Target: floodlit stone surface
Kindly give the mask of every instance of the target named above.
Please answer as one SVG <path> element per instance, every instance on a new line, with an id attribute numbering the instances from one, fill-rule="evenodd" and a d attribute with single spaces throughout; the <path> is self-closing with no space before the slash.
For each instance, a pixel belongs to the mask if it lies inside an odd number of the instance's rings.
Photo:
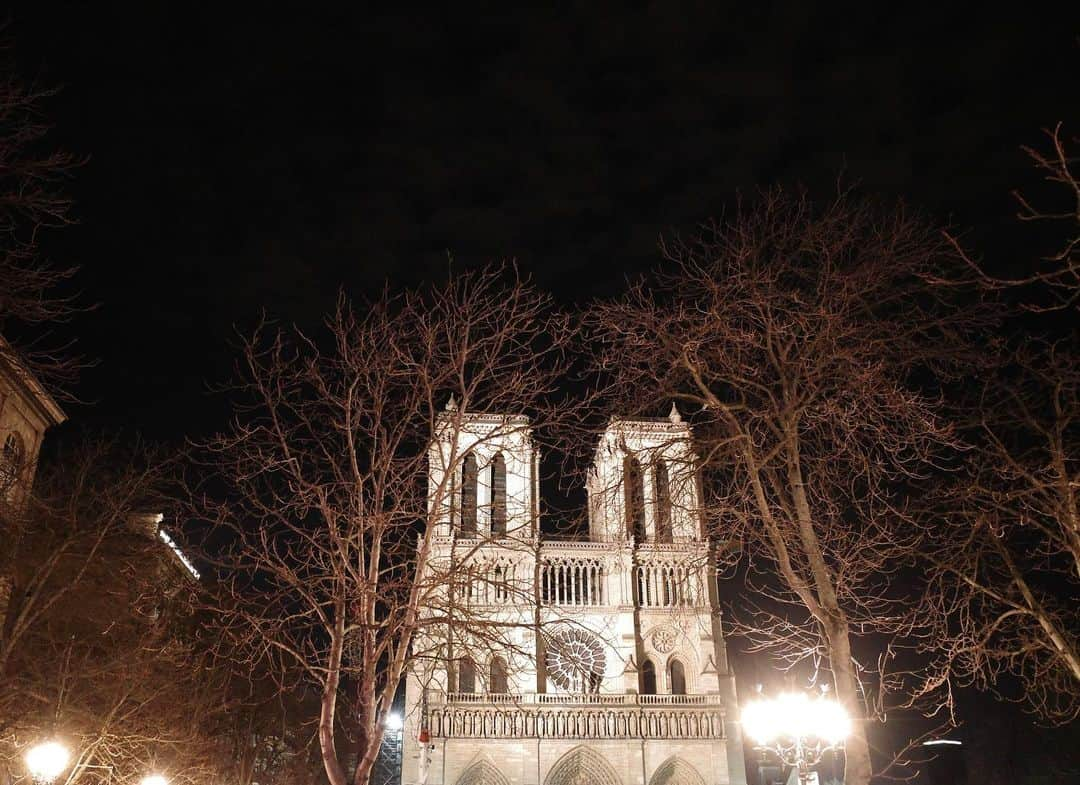
<path id="1" fill-rule="evenodd" d="M 718 619 L 716 585 L 709 545 L 702 537 L 699 491 L 689 429 L 676 410 L 663 420 L 613 420 L 600 438 L 589 479 L 589 540 L 544 540 L 538 536 L 538 455 L 526 419 L 447 410 L 445 428 L 429 455 L 431 504 L 440 520 L 429 563 L 431 570 L 467 563 L 469 578 L 449 587 L 468 608 L 475 635 L 460 631 L 441 640 L 434 630 L 417 640 L 415 650 L 425 652 L 408 678 L 403 734 L 402 783 L 436 785 L 734 785 L 746 782 L 732 675 Z M 500 641 L 492 645 L 491 628 L 499 629 Z"/>

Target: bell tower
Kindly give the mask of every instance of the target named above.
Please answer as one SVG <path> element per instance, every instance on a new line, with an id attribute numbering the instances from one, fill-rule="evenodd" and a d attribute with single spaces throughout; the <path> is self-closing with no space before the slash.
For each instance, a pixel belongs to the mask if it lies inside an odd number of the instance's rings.
<path id="1" fill-rule="evenodd" d="M 636 542 L 673 543 L 698 541 L 701 537 L 700 498 L 690 430 L 673 403 L 668 417 L 643 420 L 612 419 L 601 437 L 587 481 L 590 539 L 597 542 L 618 542 L 632 539 Z"/>
<path id="2" fill-rule="evenodd" d="M 537 535 L 538 495 L 537 491 L 538 457 L 528 418 L 522 415 L 471 413 L 459 409 L 452 395 L 436 424 L 436 433 L 429 450 L 429 511 L 438 510 L 436 535 L 445 537 L 495 539 L 506 537 L 529 540 Z"/>

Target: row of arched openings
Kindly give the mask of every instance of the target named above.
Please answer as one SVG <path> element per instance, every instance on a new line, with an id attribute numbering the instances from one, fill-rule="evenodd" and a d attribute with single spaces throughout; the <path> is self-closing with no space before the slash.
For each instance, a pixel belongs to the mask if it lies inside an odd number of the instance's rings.
<path id="1" fill-rule="evenodd" d="M 687 695 L 687 685 L 684 665 L 679 659 L 673 658 L 668 665 L 668 682 L 671 695 Z M 640 692 L 644 695 L 657 695 L 657 674 L 655 666 L 649 658 L 644 658 L 640 670 Z"/>
<path id="2" fill-rule="evenodd" d="M 509 692 L 508 685 L 508 671 L 506 662 L 500 655 L 492 658 L 489 664 L 487 689 L 479 691 L 494 694 L 504 694 Z M 461 660 L 458 665 L 458 675 L 457 692 L 462 693 L 474 694 L 478 692 L 478 670 L 476 662 L 470 656 Z"/>
<path id="3" fill-rule="evenodd" d="M 633 456 L 625 456 L 623 464 L 623 483 L 624 487 L 627 535 L 642 543 L 647 540 L 645 516 L 644 473 L 640 460 Z M 671 501 L 670 478 L 666 462 L 658 458 L 652 463 L 656 517 L 656 541 L 663 543 L 672 543 Z"/>
<path id="4" fill-rule="evenodd" d="M 480 472 L 476 455 L 470 451 L 463 459 L 460 497 L 461 515 L 460 531 L 463 536 L 473 536 L 477 535 L 478 511 L 478 491 Z M 489 508 L 491 534 L 497 536 L 506 534 L 506 466 L 504 456 L 498 452 L 484 469 L 489 475 L 485 478 L 491 493 Z"/>

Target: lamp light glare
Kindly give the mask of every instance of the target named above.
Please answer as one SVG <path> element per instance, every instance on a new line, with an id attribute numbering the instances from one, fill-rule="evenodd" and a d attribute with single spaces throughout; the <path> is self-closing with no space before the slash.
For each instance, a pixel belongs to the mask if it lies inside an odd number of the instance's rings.
<path id="1" fill-rule="evenodd" d="M 141 785 L 168 785 L 167 779 L 163 776 L 159 774 L 152 774 L 144 777 L 141 781 Z"/>
<path id="2" fill-rule="evenodd" d="M 387 715 L 385 721 L 385 729 L 392 731 L 400 731 L 403 726 L 403 719 L 401 715 L 396 712 L 392 712 Z"/>
<path id="3" fill-rule="evenodd" d="M 816 735 L 826 742 L 831 745 L 837 745 L 849 736 L 851 732 L 851 721 L 842 705 L 835 701 L 829 700 L 819 700 L 816 715 Z"/>
<path id="4" fill-rule="evenodd" d="M 25 759 L 29 771 L 34 781 L 42 783 L 51 783 L 67 768 L 70 758 L 69 750 L 61 743 L 53 740 L 36 745 L 27 752 Z"/>
<path id="5" fill-rule="evenodd" d="M 772 699 L 752 701 L 742 710 L 742 722 L 744 731 L 752 740 L 760 745 L 767 745 L 779 739 L 816 738 L 830 745 L 837 745 L 851 733 L 850 721 L 844 708 L 838 702 L 823 698 L 812 700 L 803 692 L 782 694 Z"/>

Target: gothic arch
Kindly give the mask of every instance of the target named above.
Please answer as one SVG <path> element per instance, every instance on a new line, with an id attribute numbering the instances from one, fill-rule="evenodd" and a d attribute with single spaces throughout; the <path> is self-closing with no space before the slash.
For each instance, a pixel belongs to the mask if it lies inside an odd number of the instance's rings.
<path id="1" fill-rule="evenodd" d="M 658 688 L 657 674 L 654 664 L 650 658 L 646 656 L 642 660 L 639 672 L 640 676 L 640 693 L 644 695 L 653 695 L 657 694 Z"/>
<path id="2" fill-rule="evenodd" d="M 695 768 L 681 758 L 673 756 L 666 761 L 658 768 L 649 781 L 649 785 L 705 785 L 704 781 Z"/>
<path id="3" fill-rule="evenodd" d="M 682 665 L 686 694 L 694 694 L 698 689 L 700 669 L 697 665 L 697 658 L 689 647 L 685 649 L 677 649 L 667 657 L 666 661 L 662 663 L 664 679 L 664 689 L 670 693 L 672 688 L 671 679 L 673 662 L 678 661 Z"/>
<path id="4" fill-rule="evenodd" d="M 24 467 L 24 462 L 26 451 L 22 436 L 17 432 L 11 431 L 6 436 L 0 449 L 0 492 L 6 491 L 10 487 L 14 485 Z"/>
<path id="5" fill-rule="evenodd" d="M 502 536 L 506 535 L 507 519 L 506 462 L 502 452 L 497 452 L 490 463 L 490 487 L 491 491 L 490 512 L 491 532 L 493 536 Z"/>
<path id="6" fill-rule="evenodd" d="M 625 518 L 627 536 L 640 543 L 646 541 L 647 535 L 646 530 L 644 502 L 644 478 L 641 463 L 637 458 L 628 454 L 623 461 L 623 475 Z"/>
<path id="7" fill-rule="evenodd" d="M 673 542 L 671 491 L 667 464 L 662 458 L 656 460 L 654 466 L 654 482 L 655 488 L 654 495 L 656 507 L 656 540 L 661 543 L 669 543 Z"/>
<path id="8" fill-rule="evenodd" d="M 688 682 L 685 664 L 679 656 L 673 656 L 668 663 L 668 690 L 670 694 L 677 695 L 684 695 L 688 694 Z"/>
<path id="9" fill-rule="evenodd" d="M 467 768 L 457 780 L 457 785 L 509 785 L 507 778 L 498 771 L 489 761 L 482 759 Z"/>
<path id="10" fill-rule="evenodd" d="M 562 756 L 549 772 L 545 780 L 545 785 L 577 785 L 577 783 L 587 783 L 591 785 L 620 785 L 620 780 L 614 769 L 599 753 L 585 746 L 578 746 Z"/>
<path id="11" fill-rule="evenodd" d="M 458 668 L 458 680 L 457 691 L 461 693 L 475 693 L 477 690 L 477 670 L 475 661 L 470 657 L 465 657 L 460 662 Z"/>
<path id="12" fill-rule="evenodd" d="M 508 693 L 508 673 L 506 661 L 500 656 L 496 656 L 490 661 L 489 668 L 489 676 L 488 693 L 503 694 Z"/>
<path id="13" fill-rule="evenodd" d="M 460 501 L 461 513 L 461 522 L 460 529 L 462 536 L 475 537 L 477 533 L 477 499 L 478 477 L 477 459 L 475 453 L 469 452 L 463 458 L 461 473 L 461 497 Z"/>

